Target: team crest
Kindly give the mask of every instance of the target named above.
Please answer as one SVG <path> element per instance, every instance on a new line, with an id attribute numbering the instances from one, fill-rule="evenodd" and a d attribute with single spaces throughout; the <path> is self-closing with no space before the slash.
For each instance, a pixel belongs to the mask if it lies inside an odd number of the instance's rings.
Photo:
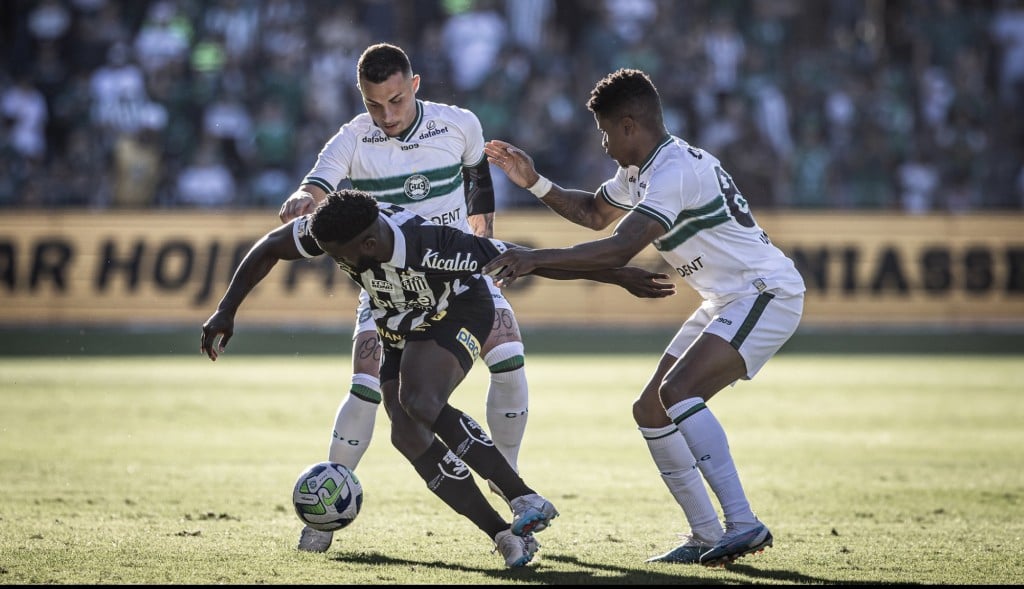
<path id="1" fill-rule="evenodd" d="M 428 178 L 421 174 L 416 174 L 408 177 L 404 184 L 404 190 L 407 197 L 412 200 L 416 201 L 421 200 L 429 195 L 431 186 Z"/>
<path id="2" fill-rule="evenodd" d="M 403 289 L 409 291 L 419 292 L 428 290 L 428 285 L 425 278 L 421 275 L 408 275 L 402 277 L 400 281 Z"/>

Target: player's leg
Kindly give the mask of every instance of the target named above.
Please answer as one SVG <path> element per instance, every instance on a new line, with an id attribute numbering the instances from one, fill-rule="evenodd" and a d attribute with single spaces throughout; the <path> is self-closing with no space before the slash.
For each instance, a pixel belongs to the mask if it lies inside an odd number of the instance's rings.
<path id="1" fill-rule="evenodd" d="M 491 538 L 510 567 L 521 566 L 530 561 L 539 546 L 534 540 L 513 536 L 508 522 L 496 512 L 479 489 L 468 467 L 446 444 L 439 440 L 421 418 L 412 417 L 416 412 L 424 409 L 415 397 L 420 394 L 439 394 L 434 391 L 424 393 L 420 390 L 410 391 L 411 399 L 409 405 L 415 408 L 412 415 L 401 402 L 404 392 L 398 385 L 407 378 L 416 378 L 435 382 L 434 389 L 449 389 L 448 396 L 462 378 L 465 372 L 447 352 L 429 359 L 434 362 L 434 369 L 428 374 L 407 374 L 400 368 L 406 355 L 414 359 L 420 352 L 407 341 L 405 350 L 387 350 L 382 368 L 382 391 L 385 407 L 391 422 L 391 440 L 396 449 L 411 463 L 430 491 L 456 512 L 464 516 Z"/>
<path id="2" fill-rule="evenodd" d="M 752 377 L 795 331 L 802 308 L 802 296 L 778 301 L 769 293 L 739 299 L 717 309 L 705 304 L 712 319 L 699 337 L 682 354 L 666 375 L 661 390 L 661 397 L 669 417 L 684 435 L 702 473 L 718 499 L 725 519 L 726 533 L 713 548 L 701 556 L 701 564 L 719 565 L 771 545 L 773 541 L 770 531 L 758 519 L 751 509 L 731 454 L 724 429 L 705 403 L 716 394 L 738 380 Z"/>
<path id="3" fill-rule="evenodd" d="M 524 347 L 520 330 L 513 311 L 501 291 L 486 277 L 495 305 L 494 319 L 490 333 L 483 345 L 482 357 L 490 373 L 490 380 L 486 401 L 486 422 L 494 444 L 513 468 L 518 472 L 518 458 L 528 419 L 528 384 L 526 376 Z"/>
<path id="4" fill-rule="evenodd" d="M 659 389 L 665 376 L 677 358 L 667 352 L 661 359 L 654 373 L 633 406 L 633 416 L 664 483 L 673 497 L 682 509 L 689 526 L 689 534 L 683 534 L 683 541 L 665 553 L 651 558 L 647 562 L 664 562 L 684 564 L 698 564 L 701 555 L 712 547 L 721 538 L 723 531 L 716 511 L 695 460 L 683 435 L 667 416 L 659 396 Z"/>
<path id="5" fill-rule="evenodd" d="M 489 334 L 494 307 L 487 298 L 482 304 L 469 303 L 450 307 L 446 315 L 427 330 L 411 333 L 407 338 L 401 368 L 401 403 L 406 412 L 431 428 L 478 475 L 492 482 L 509 501 L 514 517 L 512 529 L 517 536 L 543 530 L 558 513 L 552 504 L 528 487 L 519 475 L 495 447 L 493 442 L 473 418 L 448 404 L 449 397 L 464 375 L 472 366 L 481 348 L 479 343 Z M 458 375 L 458 380 L 442 381 L 441 367 L 448 367 L 447 374 Z"/>
<path id="6" fill-rule="evenodd" d="M 375 326 L 369 311 L 368 297 L 360 296 L 360 305 L 356 312 L 357 322 L 353 339 L 352 360 L 352 377 L 349 391 L 337 409 L 328 459 L 355 470 L 368 447 L 374 430 L 376 415 L 381 399 L 379 372 L 381 352 Z M 333 539 L 333 532 L 324 532 L 305 525 L 301 532 L 297 548 L 302 551 L 323 552 L 329 549 Z"/>
<path id="7" fill-rule="evenodd" d="M 699 308 L 682 326 L 668 346 L 655 371 L 633 406 L 633 415 L 663 481 L 673 497 L 683 510 L 690 530 L 676 547 L 663 554 L 653 557 L 648 561 L 693 564 L 698 563 L 701 554 L 711 548 L 722 536 L 722 526 L 693 455 L 682 434 L 667 416 L 660 397 L 660 388 L 665 376 L 685 349 L 693 342 L 710 319 Z"/>
<path id="8" fill-rule="evenodd" d="M 377 334 L 371 323 L 371 329 L 357 332 L 354 339 L 352 354 L 352 374 L 349 392 L 343 400 L 337 411 L 329 453 L 329 460 L 345 465 L 351 470 L 355 470 L 369 446 L 373 433 L 377 411 L 381 401 L 379 370 L 381 350 Z"/>

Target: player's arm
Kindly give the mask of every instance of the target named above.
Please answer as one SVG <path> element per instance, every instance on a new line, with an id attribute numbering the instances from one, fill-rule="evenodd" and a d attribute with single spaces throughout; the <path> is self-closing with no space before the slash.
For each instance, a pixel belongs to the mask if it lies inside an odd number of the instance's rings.
<path id="1" fill-rule="evenodd" d="M 464 166 L 462 170 L 467 209 L 467 219 L 473 234 L 479 237 L 489 238 L 493 237 L 493 228 L 495 205 L 493 183 L 490 172 L 490 167 L 486 158 L 482 158 L 476 166 Z"/>
<path id="2" fill-rule="evenodd" d="M 559 280 L 566 280 L 583 279 L 620 286 L 635 296 L 642 298 L 662 298 L 675 294 L 675 286 L 670 282 L 663 282 L 670 279 L 667 274 L 652 272 L 636 266 L 621 266 L 621 267 L 590 270 L 535 268 L 531 273 L 544 278 Z M 529 248 L 509 242 L 502 242 L 505 247 L 506 251 L 529 251 Z"/>
<path id="3" fill-rule="evenodd" d="M 595 230 L 603 230 L 625 214 L 625 210 L 611 205 L 600 196 L 599 192 L 592 193 L 574 189 L 564 189 L 556 184 L 552 184 L 541 194 L 535 194 L 541 201 L 552 210 L 573 223 Z M 519 148 L 501 140 L 491 140 L 486 143 L 484 149 L 488 161 L 500 167 L 513 183 L 529 191 L 541 178 L 535 167 L 531 156 Z"/>
<path id="4" fill-rule="evenodd" d="M 262 281 L 279 260 L 295 260 L 303 257 L 296 244 L 293 235 L 294 221 L 285 224 L 268 233 L 255 243 L 243 259 L 236 270 L 225 293 L 221 299 L 215 312 L 202 326 L 201 343 L 201 351 L 215 361 L 219 353 L 223 352 L 233 333 L 234 318 L 237 310 L 246 297 L 257 284 Z M 218 335 L 220 339 L 215 347 Z"/>
<path id="5" fill-rule="evenodd" d="M 290 195 L 282 205 L 279 211 L 279 217 L 282 223 L 287 223 L 303 215 L 309 214 L 313 212 L 317 205 L 325 199 L 327 194 L 325 190 L 318 185 L 309 183 L 304 183 L 294 192 Z"/>
<path id="6" fill-rule="evenodd" d="M 619 224 L 611 236 L 563 248 L 535 249 L 514 249 L 506 251 L 488 262 L 481 271 L 492 275 L 496 281 L 506 285 L 511 283 L 520 276 L 533 273 L 539 268 L 589 271 L 616 268 L 626 265 L 632 258 L 654 240 L 665 233 L 665 227 L 655 219 L 639 212 L 631 212 Z"/>

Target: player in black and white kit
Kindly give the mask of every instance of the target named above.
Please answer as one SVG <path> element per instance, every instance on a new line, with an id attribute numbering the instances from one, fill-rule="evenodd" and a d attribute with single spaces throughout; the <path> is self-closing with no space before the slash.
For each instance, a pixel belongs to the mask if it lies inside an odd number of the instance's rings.
<path id="1" fill-rule="evenodd" d="M 689 539 L 651 561 L 721 565 L 773 545 L 773 535 L 752 510 L 742 486 L 722 427 L 706 403 L 729 384 L 752 378 L 795 332 L 802 315 L 805 284 L 791 259 L 773 244 L 751 214 L 747 203 L 720 161 L 713 155 L 666 132 L 659 93 L 647 75 L 638 69 L 621 69 L 598 82 L 588 101 L 607 153 L 620 166 L 614 177 L 604 182 L 595 193 L 561 188 L 539 175 L 527 153 L 505 142 L 491 140 L 485 149 L 490 160 L 503 169 L 514 183 L 529 190 L 551 209 L 575 223 L 599 230 L 620 219 L 610 237 L 560 249 L 508 251 L 491 262 L 484 272 L 496 269 L 495 278 L 506 283 L 537 268 L 595 269 L 618 266 L 651 244 L 703 300 L 666 348 L 651 379 L 632 407 L 634 418 L 667 487 L 682 508 L 690 526 Z M 705 479 L 719 501 L 726 522 L 724 531 L 704 485 Z"/>
<path id="2" fill-rule="evenodd" d="M 397 204 L 438 224 L 455 227 L 482 237 L 493 237 L 494 198 L 489 167 L 483 152 L 484 139 L 481 124 L 472 112 L 455 106 L 416 99 L 421 77 L 413 74 L 408 56 L 398 46 L 384 43 L 368 46 L 357 63 L 358 86 L 367 110 L 344 125 L 325 145 L 310 172 L 279 210 L 282 223 L 312 211 L 313 207 L 346 179 L 381 202 Z M 486 420 L 496 446 L 516 471 L 528 417 L 528 392 L 522 336 L 512 308 L 499 289 L 486 279 L 496 307 L 490 336 L 482 340 L 481 356 L 491 372 L 486 401 Z M 366 291 L 361 293 L 356 315 L 356 326 L 353 336 L 351 388 L 338 408 L 328 458 L 355 470 L 370 443 L 380 398 L 379 366 L 380 348 Z M 328 550 L 334 535 L 305 526 L 297 543 L 300 550 L 321 552 Z"/>
<path id="3" fill-rule="evenodd" d="M 368 294 L 371 313 L 382 343 L 381 393 L 391 424 L 391 442 L 413 466 L 431 491 L 452 509 L 468 518 L 494 541 L 509 567 L 524 566 L 540 547 L 532 533 L 545 529 L 558 513 L 552 504 L 524 483 L 477 422 L 447 402 L 474 363 L 491 328 L 495 304 L 480 270 L 488 261 L 515 244 L 479 237 L 455 228 L 435 224 L 398 206 L 378 204 L 372 196 L 356 189 L 331 192 L 314 212 L 285 224 L 264 236 L 252 247 L 238 267 L 215 313 L 202 326 L 201 351 L 215 361 L 233 335 L 235 313 L 249 292 L 267 275 L 277 261 L 327 255 Z M 663 297 L 674 293 L 674 285 L 660 281 L 668 276 L 630 267 L 592 272 L 538 271 L 538 275 L 559 279 L 584 278 L 620 285 L 638 297 Z M 493 483 L 510 503 L 514 520 L 510 523 L 494 510 L 473 479 L 471 471 Z"/>

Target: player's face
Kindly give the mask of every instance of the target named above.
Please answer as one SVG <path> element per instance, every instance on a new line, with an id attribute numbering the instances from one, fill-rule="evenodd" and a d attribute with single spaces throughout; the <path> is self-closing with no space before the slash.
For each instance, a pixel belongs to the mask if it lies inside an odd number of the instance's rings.
<path id="1" fill-rule="evenodd" d="M 359 86 L 365 107 L 374 122 L 389 137 L 398 136 L 409 128 L 416 116 L 415 95 L 418 89 L 420 79 L 418 75 L 407 78 L 403 73 L 397 72 L 379 84 L 360 79 Z"/>
<path id="2" fill-rule="evenodd" d="M 623 132 L 622 117 L 601 117 L 595 114 L 595 118 L 597 125 L 602 137 L 602 146 L 610 158 L 617 162 L 620 167 L 627 167 L 631 163 L 627 157 L 626 142 L 626 134 Z"/>
<path id="3" fill-rule="evenodd" d="M 375 238 L 362 234 L 342 244 L 335 242 L 323 242 L 316 240 L 321 249 L 338 263 L 346 266 L 359 275 L 378 263 L 371 254 L 376 243 Z"/>

